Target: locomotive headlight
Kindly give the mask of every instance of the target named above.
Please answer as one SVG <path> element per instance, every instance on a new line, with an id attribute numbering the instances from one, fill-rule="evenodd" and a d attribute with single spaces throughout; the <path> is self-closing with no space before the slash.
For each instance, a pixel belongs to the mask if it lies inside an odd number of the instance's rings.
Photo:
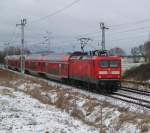
<path id="1" fill-rule="evenodd" d="M 112 71 L 112 74 L 116 74 L 114 75 L 120 74 L 120 71 Z"/>
<path id="2" fill-rule="evenodd" d="M 106 71 L 99 71 L 99 74 L 108 74 L 108 72 Z"/>

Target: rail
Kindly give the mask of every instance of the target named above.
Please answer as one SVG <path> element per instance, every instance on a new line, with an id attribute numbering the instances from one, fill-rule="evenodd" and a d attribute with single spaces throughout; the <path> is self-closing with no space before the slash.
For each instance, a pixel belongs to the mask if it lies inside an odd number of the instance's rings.
<path id="1" fill-rule="evenodd" d="M 122 83 L 130 83 L 144 86 L 149 86 L 150 88 L 150 83 L 146 82 L 136 81 L 128 80 L 124 80 L 123 78 Z"/>

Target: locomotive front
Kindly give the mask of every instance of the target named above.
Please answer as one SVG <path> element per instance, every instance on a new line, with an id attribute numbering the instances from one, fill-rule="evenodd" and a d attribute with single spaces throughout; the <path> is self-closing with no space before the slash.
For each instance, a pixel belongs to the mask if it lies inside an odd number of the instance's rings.
<path id="1" fill-rule="evenodd" d="M 95 71 L 95 75 L 97 80 L 97 86 L 102 90 L 106 92 L 113 92 L 118 90 L 120 86 L 121 72 L 121 58 L 116 56 L 100 56 L 102 57 L 97 57 L 95 60 L 96 67 Z"/>

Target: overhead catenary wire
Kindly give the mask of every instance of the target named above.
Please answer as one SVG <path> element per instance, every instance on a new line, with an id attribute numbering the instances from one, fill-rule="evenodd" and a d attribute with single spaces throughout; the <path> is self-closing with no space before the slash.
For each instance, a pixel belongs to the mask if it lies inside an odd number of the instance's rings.
<path id="1" fill-rule="evenodd" d="M 150 18 L 144 18 L 146 19 L 137 20 L 139 21 L 130 22 L 119 24 L 114 25 L 110 25 L 110 27 L 117 27 L 124 26 L 131 25 L 135 24 L 133 25 L 138 24 L 149 22 L 150 22 Z"/>
<path id="2" fill-rule="evenodd" d="M 143 34 L 145 35 L 142 34 L 140 35 L 134 36 L 130 36 L 118 38 L 112 38 L 106 39 L 113 42 L 120 41 L 126 41 L 130 39 L 131 40 L 137 39 L 137 36 L 139 38 L 144 37 L 148 37 L 148 34 Z M 63 40 L 57 41 L 57 45 L 58 44 L 66 43 L 63 45 L 69 45 L 74 42 L 76 42 L 74 41 L 78 42 L 74 39 L 71 40 L 70 38 L 69 40 L 61 41 Z M 43 44 L 42 40 L 41 42 L 31 42 L 27 43 L 30 45 L 34 45 L 38 44 L 40 44 L 38 45 Z M 97 40 L 93 39 L 95 41 L 99 41 L 101 40 Z"/>
<path id="3" fill-rule="evenodd" d="M 47 18 L 52 17 L 66 10 L 71 7 L 75 4 L 79 2 L 80 1 L 82 0 L 74 0 L 74 1 L 59 9 L 53 12 L 52 13 L 37 19 L 30 22 L 30 24 L 37 22 L 38 22 Z M 30 31 L 30 28 L 27 30 Z"/>
<path id="4" fill-rule="evenodd" d="M 70 8 L 74 5 L 80 1 L 82 0 L 75 0 L 65 6 L 47 15 L 36 19 L 31 21 L 30 22 L 28 25 L 32 24 L 33 23 L 34 23 L 45 20 L 46 19 L 54 16 L 68 9 L 69 8 Z M 28 31 L 32 31 L 31 28 L 28 27 Z M 37 33 L 36 32 L 36 34 L 37 34 Z"/>
<path id="5" fill-rule="evenodd" d="M 31 21 L 31 23 L 34 22 L 41 20 L 43 20 L 47 18 L 52 17 L 58 14 L 67 9 L 71 7 L 75 4 L 81 0 L 76 0 L 74 1 L 60 9 L 55 11 L 55 12 L 52 13 L 48 15 L 35 20 Z M 148 22 L 150 21 L 150 19 L 146 19 L 142 20 L 129 23 L 127 23 L 116 25 L 110 25 L 110 28 L 113 27 L 121 26 L 125 26 L 135 24 L 139 24 L 143 23 Z M 139 28 L 134 28 L 136 29 L 132 29 L 121 31 L 116 32 L 112 31 L 115 29 L 111 29 L 113 30 L 109 29 L 114 33 L 112 35 L 118 34 L 119 33 L 123 33 L 133 31 L 139 30 L 137 29 Z M 99 34 L 99 32 L 90 32 L 92 33 L 88 33 L 82 34 L 82 36 L 87 35 Z M 140 30 L 144 27 L 140 28 L 139 29 Z M 67 39 L 65 39 L 66 41 L 67 43 Z M 146 27 L 145 28 L 146 30 Z"/>
<path id="6" fill-rule="evenodd" d="M 82 0 L 74 0 L 74 1 L 59 9 L 47 15 L 32 21 L 29 23 L 33 23 L 38 22 L 47 18 L 52 17 L 66 10 L 74 5 L 80 1 Z"/>
<path id="7" fill-rule="evenodd" d="M 10 44 L 15 44 L 13 43 L 18 42 L 16 40 L 21 38 L 17 38 L 19 37 L 18 34 L 16 26 L 14 32 L 12 35 L 12 37 L 9 41 Z"/>
<path id="8" fill-rule="evenodd" d="M 144 27 L 130 28 L 126 30 L 121 30 L 115 31 L 112 29 L 109 30 L 109 33 L 112 32 L 114 33 L 112 34 L 117 33 L 121 33 L 133 31 L 142 30 L 150 28 L 150 26 L 144 26 Z M 99 32 L 94 32 L 90 33 L 91 32 L 84 34 L 79 35 L 81 36 L 83 35 L 87 35 L 94 34 L 92 35 L 96 34 L 99 34 Z"/>
<path id="9" fill-rule="evenodd" d="M 58 10 L 46 16 L 40 18 L 34 21 L 31 21 L 31 23 L 34 22 L 45 19 L 49 17 L 52 17 L 58 14 L 59 13 L 63 12 L 62 11 L 67 9 L 75 4 L 81 0 L 76 0 L 74 1 L 73 2 Z M 142 20 L 134 22 L 127 23 L 116 25 L 110 25 L 110 28 L 119 26 L 123 26 L 135 24 L 138 24 L 150 21 L 150 19 L 145 19 L 143 20 Z M 144 28 L 148 28 L 146 27 L 139 27 L 141 28 L 131 29 L 130 29 L 122 31 L 113 32 L 113 36 L 116 32 L 116 34 L 121 33 L 123 33 L 133 31 L 140 30 Z M 99 34 L 99 32 L 90 32 L 92 33 L 87 33 L 79 35 L 78 37 L 81 36 L 79 37 L 87 35 Z M 111 30 L 110 33 L 113 29 L 114 30 L 113 28 L 112 30 L 110 29 Z M 77 39 L 77 36 L 76 37 Z M 67 43 L 67 40 L 66 41 Z"/>
<path id="10" fill-rule="evenodd" d="M 109 25 L 110 29 L 109 31 L 117 30 L 117 29 L 114 29 L 115 27 L 118 27 L 120 29 L 122 28 L 120 26 L 125 26 L 124 28 L 127 28 L 126 26 L 131 26 L 136 24 L 141 24 L 141 23 L 150 22 L 150 18 L 147 19 L 143 19 L 144 20 L 134 21 L 134 22 L 122 23 L 122 24 L 117 24 L 117 25 Z M 82 35 L 89 35 L 89 34 L 99 34 L 99 32 L 96 32 L 96 31 L 95 32 L 89 32 L 89 33 L 81 34 L 77 36 L 82 36 Z M 128 32 L 128 31 L 132 31 L 132 30 L 134 31 L 134 30 L 136 30 L 136 28 L 130 30 L 130 29 L 122 32 L 118 32 L 118 33 Z M 138 29 L 142 29 L 142 28 L 150 28 L 150 26 L 146 26 L 146 27 L 140 27 L 140 28 L 137 28 L 137 31 Z M 114 28 L 113 28 L 114 27 Z M 114 33 L 114 32 L 113 33 Z"/>
<path id="11" fill-rule="evenodd" d="M 15 25 L 12 35 L 12 36 L 9 41 L 10 43 L 14 41 L 16 35 L 17 29 Z"/>

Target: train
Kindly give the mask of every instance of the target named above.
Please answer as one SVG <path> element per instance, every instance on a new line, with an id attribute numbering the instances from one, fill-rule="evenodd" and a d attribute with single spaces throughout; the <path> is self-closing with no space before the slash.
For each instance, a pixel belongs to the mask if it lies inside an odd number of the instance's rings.
<path id="1" fill-rule="evenodd" d="M 51 79 L 56 80 L 63 82 L 72 82 L 81 84 L 85 84 L 96 87 L 90 87 L 100 92 L 111 93 L 116 91 L 120 88 L 120 84 L 122 72 L 121 65 L 121 57 L 117 56 L 109 56 L 106 51 L 96 50 L 95 51 L 85 52 L 81 52 L 79 51 L 71 53 L 56 53 L 42 54 L 38 54 L 24 55 L 22 59 L 23 59 L 25 72 L 33 74 L 43 75 Z M 11 56 L 6 56 L 5 59 L 5 63 L 8 68 L 15 70 L 20 71 L 21 63 L 21 57 L 23 56 L 17 55 L 13 55 Z"/>

